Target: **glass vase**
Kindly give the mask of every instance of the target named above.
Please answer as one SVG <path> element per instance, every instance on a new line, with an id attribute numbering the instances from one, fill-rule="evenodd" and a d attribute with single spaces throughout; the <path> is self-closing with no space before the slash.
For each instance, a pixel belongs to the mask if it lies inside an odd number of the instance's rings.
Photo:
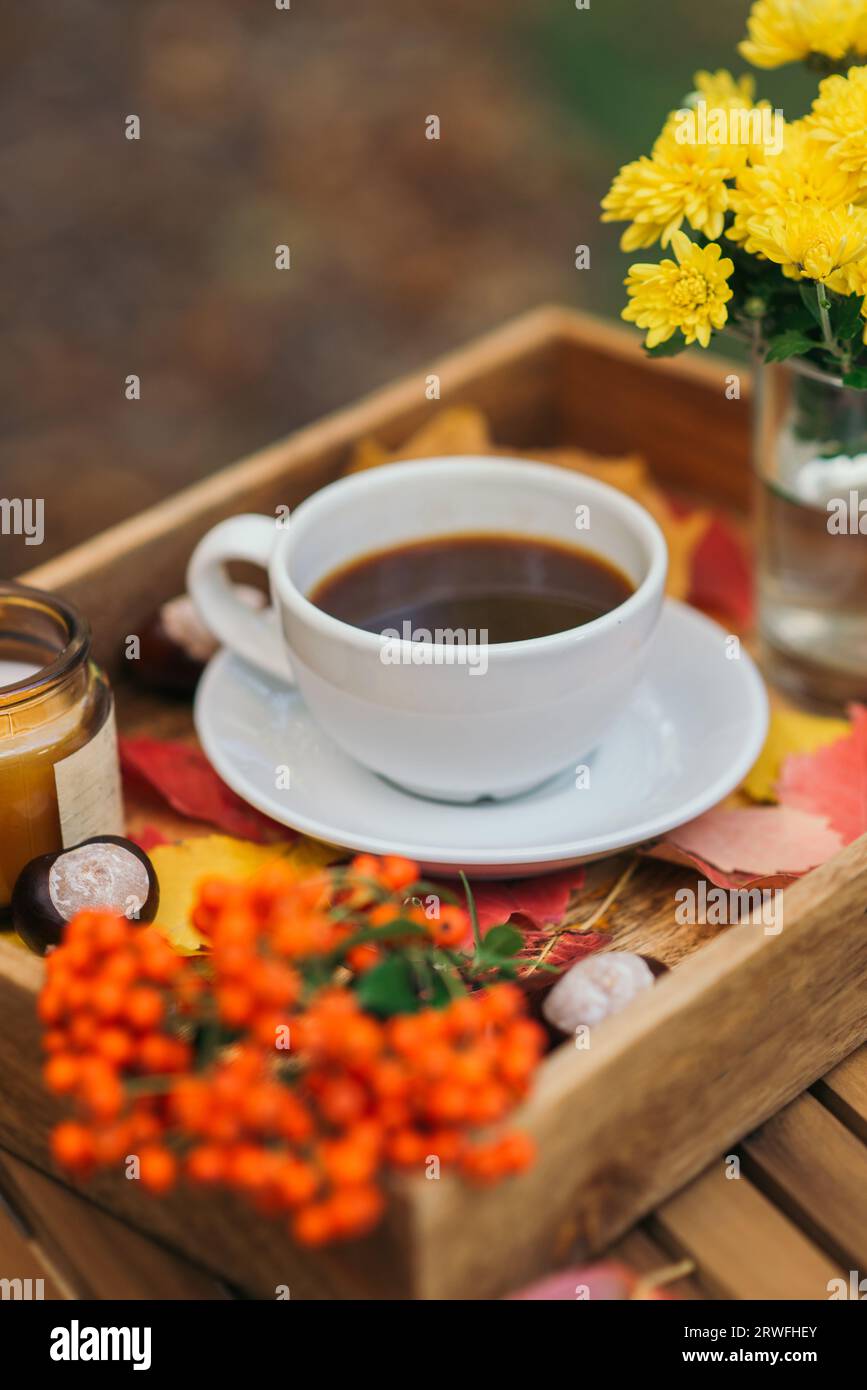
<path id="1" fill-rule="evenodd" d="M 764 664 L 769 678 L 805 703 L 823 712 L 840 712 L 851 700 L 867 701 L 867 392 L 845 387 L 841 381 L 800 360 L 758 367 L 754 423 L 754 456 L 758 496 L 757 564 L 760 631 Z"/>

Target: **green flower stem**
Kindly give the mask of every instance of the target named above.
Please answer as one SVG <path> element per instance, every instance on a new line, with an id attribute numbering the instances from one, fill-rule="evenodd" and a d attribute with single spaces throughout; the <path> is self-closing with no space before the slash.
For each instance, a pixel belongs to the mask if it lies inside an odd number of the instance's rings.
<path id="1" fill-rule="evenodd" d="M 815 284 L 818 308 L 825 346 L 831 355 L 835 357 L 839 356 L 838 347 L 831 328 L 830 318 L 827 305 L 825 288 L 818 280 Z"/>
<path id="2" fill-rule="evenodd" d="M 817 278 L 816 285 L 816 302 L 818 306 L 818 316 L 823 326 L 823 336 L 828 352 L 835 352 L 836 346 L 831 329 L 831 317 L 829 317 L 825 295 L 825 287 Z"/>
<path id="3" fill-rule="evenodd" d="M 851 369 L 852 363 L 852 355 L 851 350 L 838 342 L 833 333 L 828 310 L 825 287 L 819 282 L 815 282 L 817 302 L 824 342 L 829 354 L 840 361 L 842 368 L 842 374 L 846 375 Z"/>
<path id="4" fill-rule="evenodd" d="M 482 948 L 482 941 L 479 927 L 478 918 L 474 897 L 466 875 L 462 870 L 460 877 L 464 890 L 471 923 L 476 955 Z"/>

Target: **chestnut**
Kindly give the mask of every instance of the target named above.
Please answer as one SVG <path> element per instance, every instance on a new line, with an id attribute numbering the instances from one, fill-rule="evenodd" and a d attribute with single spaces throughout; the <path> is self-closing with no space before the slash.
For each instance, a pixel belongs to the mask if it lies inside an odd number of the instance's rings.
<path id="1" fill-rule="evenodd" d="M 12 893 L 11 908 L 13 926 L 28 947 L 41 956 L 60 943 L 66 923 L 82 909 L 107 909 L 142 923 L 154 920 L 159 902 L 159 889 L 155 871 L 146 853 L 131 841 L 119 836 L 105 835 L 91 838 L 74 847 L 39 856 L 28 863 L 19 875 Z"/>

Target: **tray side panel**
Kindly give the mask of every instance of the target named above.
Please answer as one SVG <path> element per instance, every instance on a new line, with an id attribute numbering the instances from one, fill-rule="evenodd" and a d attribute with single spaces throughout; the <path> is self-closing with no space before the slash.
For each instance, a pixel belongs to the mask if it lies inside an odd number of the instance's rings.
<path id="1" fill-rule="evenodd" d="M 657 480 L 675 490 L 744 511 L 749 508 L 752 485 L 750 462 L 752 396 L 751 376 L 748 367 L 698 349 L 674 360 L 647 359 L 639 335 L 581 315 L 564 315 L 561 325 L 562 347 L 558 359 L 558 390 L 560 426 L 564 439 L 603 454 L 641 453 Z"/>
<path id="2" fill-rule="evenodd" d="M 863 917 L 867 892 L 867 840 L 865 836 L 786 892 L 784 930 L 778 937 L 763 936 L 757 927 L 735 927 L 691 956 L 622 1014 L 603 1025 L 585 1052 L 565 1044 L 548 1060 L 522 1120 L 540 1147 L 536 1166 L 518 1180 L 479 1194 L 452 1180 L 418 1187 L 422 1297 L 474 1298 L 499 1295 L 550 1269 L 570 1248 L 581 1256 L 596 1253 L 858 1046 L 867 1036 L 867 935 Z"/>

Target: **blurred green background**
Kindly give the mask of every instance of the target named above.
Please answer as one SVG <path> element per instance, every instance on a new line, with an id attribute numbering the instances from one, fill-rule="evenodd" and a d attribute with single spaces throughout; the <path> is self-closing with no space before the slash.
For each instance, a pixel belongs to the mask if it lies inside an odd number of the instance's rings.
<path id="1" fill-rule="evenodd" d="M 291 11 L 277 11 L 272 0 L 152 0 L 136 5 L 100 0 L 11 0 L 0 22 L 0 239 L 4 268 L 4 361 L 0 379 L 0 494 L 46 499 L 46 541 L 39 551 L 0 536 L 0 574 L 14 574 L 302 424 L 535 304 L 554 300 L 617 316 L 627 262 L 617 249 L 619 229 L 598 224 L 598 204 L 618 166 L 648 149 L 667 112 L 681 102 L 698 67 L 745 69 L 734 48 L 743 33 L 748 0 L 699 5 L 693 0 L 592 0 L 588 11 L 564 0 L 292 0 Z M 758 75 L 760 91 L 795 116 L 807 103 L 810 80 L 787 71 Z M 591 245 L 592 270 L 574 270 L 574 246 Z M 124 139 L 124 119 L 132 112 L 141 118 L 141 140 Z M 274 247 L 291 245 L 292 270 L 275 270 Z M 141 375 L 141 401 L 124 399 L 125 377 Z M 423 138 L 428 114 L 440 116 L 441 140 Z"/>
<path id="2" fill-rule="evenodd" d="M 546 1 L 524 20 L 524 34 L 540 83 L 549 95 L 553 109 L 573 128 L 571 138 L 585 145 L 584 189 L 601 199 L 620 165 L 648 152 L 666 114 L 678 106 L 691 89 L 694 71 L 726 68 L 737 76 L 750 72 L 756 81 L 756 95 L 782 109 L 787 119 L 795 119 L 806 110 L 816 92 L 815 80 L 798 65 L 772 71 L 753 70 L 737 52 L 737 45 L 744 36 L 752 0 L 663 0 L 656 4 L 642 4 L 637 0 L 591 0 L 591 9 L 575 17 L 572 0 Z M 617 249 L 622 226 L 609 224 L 593 233 L 594 251 L 597 246 L 596 273 L 583 288 L 584 305 L 607 315 L 618 315 L 623 303 L 622 281 L 629 261 Z M 659 250 L 650 250 L 645 258 L 656 259 Z"/>

